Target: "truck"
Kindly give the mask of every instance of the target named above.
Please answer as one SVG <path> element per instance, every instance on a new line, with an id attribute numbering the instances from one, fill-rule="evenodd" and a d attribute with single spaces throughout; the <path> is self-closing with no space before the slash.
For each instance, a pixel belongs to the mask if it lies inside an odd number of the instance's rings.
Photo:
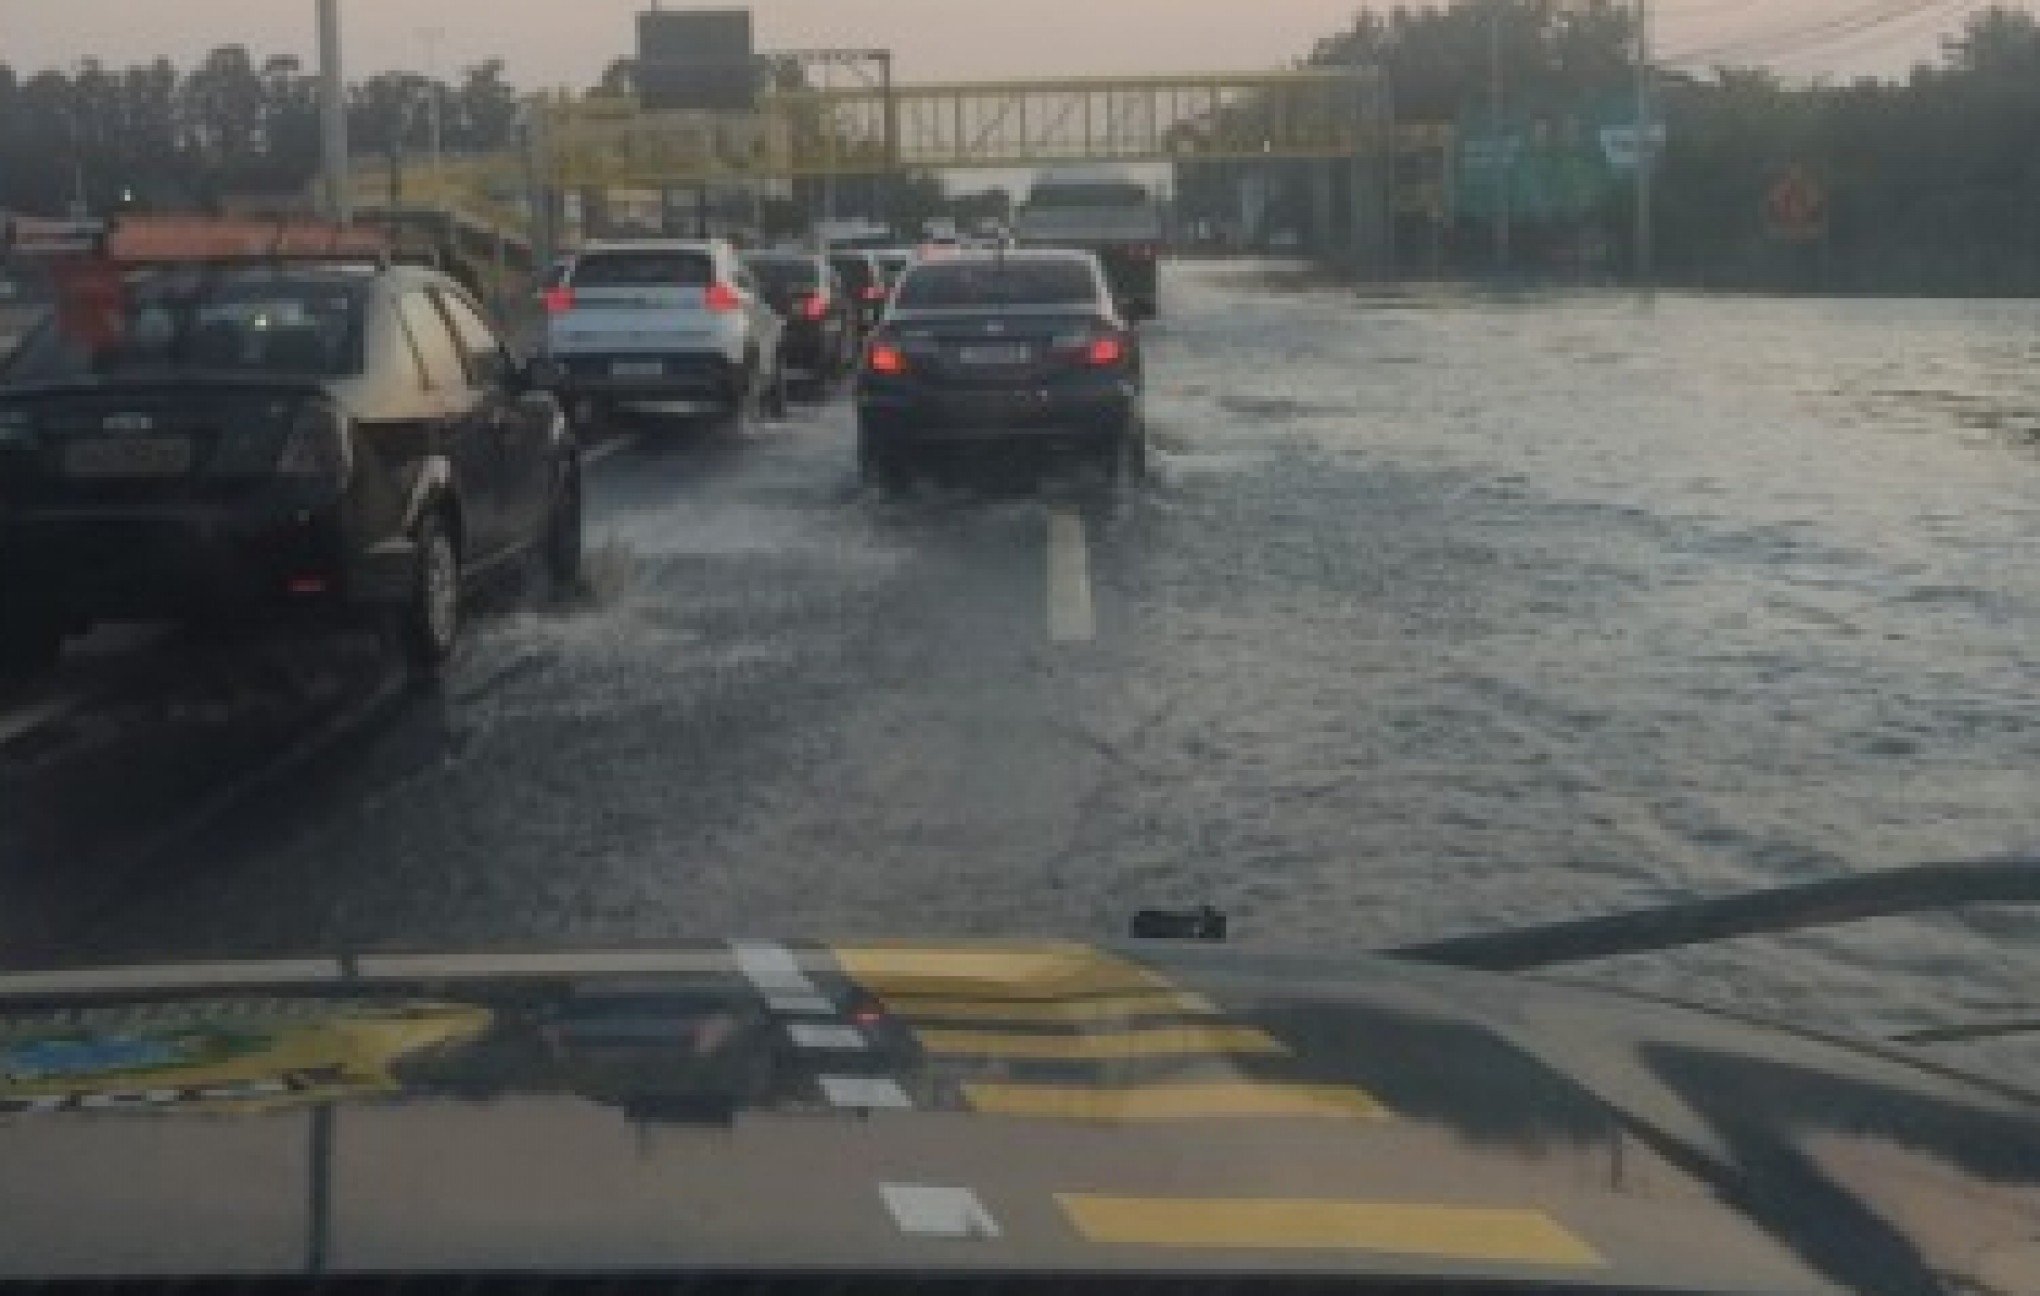
<path id="1" fill-rule="evenodd" d="M 1015 235 L 1020 246 L 1079 248 L 1096 254 L 1122 310 L 1135 319 L 1151 318 L 1159 313 L 1158 264 L 1164 241 L 1163 213 L 1151 187 L 1125 172 L 1111 169 L 1081 168 L 1043 171 L 1035 178 L 1015 223 Z"/>

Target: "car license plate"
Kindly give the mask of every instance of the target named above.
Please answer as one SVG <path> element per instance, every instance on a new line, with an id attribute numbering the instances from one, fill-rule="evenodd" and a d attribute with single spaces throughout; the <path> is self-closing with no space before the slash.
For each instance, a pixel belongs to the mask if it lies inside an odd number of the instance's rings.
<path id="1" fill-rule="evenodd" d="M 662 361 L 617 361 L 612 363 L 610 371 L 613 377 L 628 378 L 658 377 L 663 375 L 666 369 Z"/>
<path id="2" fill-rule="evenodd" d="M 997 344 L 993 345 L 968 345 L 960 348 L 959 357 L 963 364 L 971 366 L 1008 366 L 1025 364 L 1032 358 L 1031 348 L 1024 344 Z"/>
<path id="3" fill-rule="evenodd" d="M 189 471 L 192 463 L 192 446 L 188 439 L 181 437 L 109 437 L 77 439 L 67 445 L 64 455 L 64 470 L 71 476 L 85 478 L 133 477 L 157 477 L 181 475 Z"/>

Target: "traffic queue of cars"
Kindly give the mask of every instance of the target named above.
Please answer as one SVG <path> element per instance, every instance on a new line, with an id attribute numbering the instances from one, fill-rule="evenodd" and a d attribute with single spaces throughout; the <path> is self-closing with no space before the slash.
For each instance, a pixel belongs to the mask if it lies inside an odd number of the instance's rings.
<path id="1" fill-rule="evenodd" d="M 930 454 L 1015 439 L 1075 447 L 1116 478 L 1145 470 L 1141 345 L 1091 252 L 941 249 L 892 260 L 882 251 L 740 253 L 719 239 L 595 243 L 551 267 L 540 283 L 546 323 L 535 359 L 516 358 L 478 302 L 444 273 L 390 263 L 386 249 L 324 231 L 187 222 L 181 244 L 138 229 L 67 264 L 98 269 L 0 365 L 0 676 L 48 667 L 68 637 L 110 620 L 243 620 L 282 611 L 379 626 L 426 678 L 453 652 L 469 592 L 502 568 L 531 562 L 557 590 L 578 583 L 582 550 L 581 449 L 585 439 L 621 410 L 782 416 L 792 381 L 816 395 L 853 374 L 857 464 L 866 481 L 892 488 Z"/>

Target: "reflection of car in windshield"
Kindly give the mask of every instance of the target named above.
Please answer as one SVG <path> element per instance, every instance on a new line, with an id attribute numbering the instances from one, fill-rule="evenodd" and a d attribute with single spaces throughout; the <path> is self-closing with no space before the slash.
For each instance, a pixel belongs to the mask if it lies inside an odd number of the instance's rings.
<path id="1" fill-rule="evenodd" d="M 365 956 L 354 966 L 213 964 L 156 985 L 144 969 L 0 975 L 0 1188 L 18 1200 L 0 1275 L 49 1279 L 89 1275 L 114 1254 L 125 1271 L 215 1280 L 306 1265 L 330 1279 L 515 1272 L 525 1281 L 592 1271 L 802 1273 L 797 1289 L 859 1271 L 990 1278 L 1007 1290 L 1070 1290 L 1077 1277 L 1137 1270 L 1145 1287 L 1217 1292 L 1250 1277 L 1305 1276 L 1336 1291 L 1830 1293 L 2027 1292 L 2034 1213 L 1975 1207 L 2040 1195 L 2040 1118 L 2009 1094 L 1891 1054 L 1627 995 L 1386 958 L 1308 959 L 1147 943 L 1119 948 L 1068 942 L 787 944 L 749 941 L 535 955 Z M 1491 936 L 1469 961 L 1556 934 Z M 140 1141 L 176 1147 L 177 1157 L 132 1156 Z M 1619 921 L 1599 947 L 1637 936 Z M 89 1222 L 89 1248 L 64 1221 Z"/>

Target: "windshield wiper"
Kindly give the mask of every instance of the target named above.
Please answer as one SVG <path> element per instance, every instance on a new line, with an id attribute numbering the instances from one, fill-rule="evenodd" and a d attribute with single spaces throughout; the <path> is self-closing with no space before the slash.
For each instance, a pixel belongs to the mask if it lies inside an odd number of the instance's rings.
<path id="1" fill-rule="evenodd" d="M 1997 860 L 1922 864 L 1588 918 L 1422 942 L 1382 951 L 1389 957 L 1491 971 L 1527 971 L 1632 954 L 1658 952 L 1741 937 L 1778 934 L 1869 919 L 1984 905 L 2040 905 L 2040 858 L 2018 857 Z"/>

